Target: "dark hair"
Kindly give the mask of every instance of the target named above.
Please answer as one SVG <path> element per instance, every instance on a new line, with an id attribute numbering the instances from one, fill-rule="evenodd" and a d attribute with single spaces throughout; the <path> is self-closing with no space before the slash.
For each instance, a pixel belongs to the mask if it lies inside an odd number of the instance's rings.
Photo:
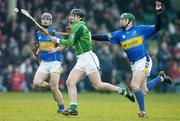
<path id="1" fill-rule="evenodd" d="M 83 21 L 85 17 L 85 11 L 82 9 L 73 9 L 72 11 L 71 9 L 70 15 L 76 15 L 81 17 Z"/>

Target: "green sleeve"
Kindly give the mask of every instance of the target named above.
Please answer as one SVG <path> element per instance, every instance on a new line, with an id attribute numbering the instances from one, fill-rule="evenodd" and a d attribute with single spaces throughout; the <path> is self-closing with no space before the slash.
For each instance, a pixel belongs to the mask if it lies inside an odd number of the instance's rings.
<path id="1" fill-rule="evenodd" d="M 74 39 L 70 38 L 68 39 L 64 39 L 60 40 L 59 45 L 68 46 L 73 46 L 74 44 Z"/>
<path id="2" fill-rule="evenodd" d="M 69 38 L 70 39 L 64 39 L 60 40 L 59 45 L 69 46 L 73 46 L 75 41 L 78 41 L 83 34 L 83 26 L 81 25 L 76 26 L 72 27 L 72 32 Z"/>

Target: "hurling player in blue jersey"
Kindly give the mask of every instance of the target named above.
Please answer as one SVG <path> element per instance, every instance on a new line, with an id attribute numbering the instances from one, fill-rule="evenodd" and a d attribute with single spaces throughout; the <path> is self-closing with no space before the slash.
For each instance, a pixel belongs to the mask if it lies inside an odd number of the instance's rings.
<path id="1" fill-rule="evenodd" d="M 131 63 L 132 74 L 132 80 L 130 86 L 133 92 L 134 93 L 139 106 L 139 110 L 140 110 L 138 114 L 139 117 L 147 117 L 147 114 L 145 110 L 144 101 L 144 95 L 148 92 L 152 90 L 158 83 L 164 82 L 171 83 L 171 79 L 168 75 L 167 77 L 163 71 L 162 70 L 156 78 L 150 81 L 146 82 L 151 70 L 152 65 L 152 61 L 150 56 L 146 48 L 146 43 L 148 38 L 156 33 L 160 30 L 161 26 L 161 17 L 160 15 L 164 8 L 164 5 L 158 1 L 156 1 L 157 20 L 155 25 L 140 25 L 136 26 L 134 25 L 135 19 L 135 17 L 130 13 L 123 13 L 120 17 L 120 22 L 119 22 L 121 29 L 119 30 L 106 35 L 98 34 L 94 34 L 92 35 L 92 39 L 102 41 L 108 41 L 114 44 L 118 44 L 122 46 L 122 47 L 126 53 L 128 58 Z"/>
<path id="2" fill-rule="evenodd" d="M 34 77 L 33 84 L 36 87 L 46 88 L 50 88 L 53 94 L 55 100 L 58 104 L 58 112 L 62 112 L 64 109 L 63 97 L 62 94 L 59 89 L 59 84 L 61 69 L 61 52 L 59 52 L 65 48 L 60 46 L 56 45 L 49 39 L 47 35 L 40 31 L 37 31 L 36 34 L 36 42 L 38 47 L 38 51 L 40 62 L 40 64 Z M 58 38 L 62 39 L 63 38 L 59 35 L 55 34 L 56 30 L 52 27 L 52 15 L 49 13 L 43 13 L 41 17 L 41 24 L 44 29 L 48 31 L 48 32 L 51 36 L 55 36 Z M 45 81 L 49 76 L 50 78 L 50 79 L 49 83 Z"/>

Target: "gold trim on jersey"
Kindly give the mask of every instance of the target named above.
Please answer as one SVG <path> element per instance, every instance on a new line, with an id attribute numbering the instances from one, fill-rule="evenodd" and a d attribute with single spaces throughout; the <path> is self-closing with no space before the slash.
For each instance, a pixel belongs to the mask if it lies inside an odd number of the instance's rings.
<path id="1" fill-rule="evenodd" d="M 135 37 L 125 41 L 121 43 L 121 44 L 124 50 L 125 49 L 126 50 L 127 49 L 141 45 L 143 41 L 142 38 L 142 36 L 137 36 L 139 37 Z"/>
<path id="2" fill-rule="evenodd" d="M 145 67 L 144 66 L 144 71 L 147 75 L 149 72 L 149 61 L 146 60 Z"/>
<path id="3" fill-rule="evenodd" d="M 52 42 L 40 42 L 40 50 L 44 51 L 48 51 L 50 48 L 54 48 L 55 46 L 56 45 Z"/>

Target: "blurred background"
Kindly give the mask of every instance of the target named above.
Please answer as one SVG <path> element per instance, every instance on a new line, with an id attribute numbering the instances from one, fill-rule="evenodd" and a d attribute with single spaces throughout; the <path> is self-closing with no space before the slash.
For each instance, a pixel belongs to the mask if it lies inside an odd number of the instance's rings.
<path id="1" fill-rule="evenodd" d="M 31 51 L 30 43 L 35 40 L 35 33 L 37 30 L 34 24 L 27 18 L 19 14 L 16 15 L 13 10 L 15 7 L 19 8 L 23 8 L 26 10 L 40 23 L 40 17 L 43 12 L 50 12 L 53 16 L 53 23 L 59 31 L 65 31 L 65 27 L 67 26 L 67 20 L 70 10 L 74 8 L 81 8 L 86 10 L 86 22 L 92 33 L 107 33 L 118 29 L 118 25 L 120 14 L 127 12 L 133 13 L 136 17 L 136 24 L 154 24 L 155 22 L 154 0 L 0 0 L 0 92 L 14 91 L 21 92 L 38 91 L 32 85 L 33 76 L 36 71 L 37 67 Z M 148 49 L 154 62 L 150 78 L 154 78 L 160 70 L 163 70 L 172 77 L 174 86 L 171 85 L 161 84 L 156 87 L 155 91 L 160 93 L 171 92 L 180 92 L 180 19 L 180 7 L 179 9 L 180 1 L 178 0 L 160 0 L 165 4 L 166 8 L 162 16 L 162 29 L 158 34 L 158 36 L 148 39 Z M 102 81 L 109 82 L 115 85 L 124 84 L 129 84 L 131 77 L 130 63 L 128 61 L 126 55 L 120 47 L 104 42 L 97 42 L 93 41 L 93 50 L 98 56 L 100 60 Z M 65 82 L 69 73 L 76 62 L 75 52 L 73 48 L 68 48 L 63 51 L 62 66 L 63 70 L 60 81 L 60 89 L 67 92 Z M 78 85 L 78 91 L 81 92 L 94 90 L 91 86 L 87 78 L 84 78 Z"/>

